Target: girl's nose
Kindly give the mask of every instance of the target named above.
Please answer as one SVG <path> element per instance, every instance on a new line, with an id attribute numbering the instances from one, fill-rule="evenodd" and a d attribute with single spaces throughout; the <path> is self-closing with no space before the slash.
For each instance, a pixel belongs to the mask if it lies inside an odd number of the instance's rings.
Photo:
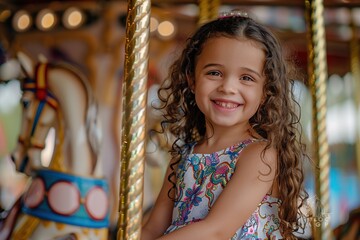
<path id="1" fill-rule="evenodd" d="M 236 89 L 236 87 L 235 80 L 229 77 L 228 78 L 224 78 L 221 83 L 219 87 L 219 91 L 226 93 L 235 93 Z"/>

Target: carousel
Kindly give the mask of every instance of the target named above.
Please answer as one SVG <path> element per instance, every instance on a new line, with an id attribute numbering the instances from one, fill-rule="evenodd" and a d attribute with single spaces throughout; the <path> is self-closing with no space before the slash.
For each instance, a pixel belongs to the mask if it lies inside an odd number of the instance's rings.
<path id="1" fill-rule="evenodd" d="M 220 12 L 238 9 L 251 13 L 262 23 L 274 30 L 282 42 L 287 57 L 294 58 L 305 79 L 299 79 L 296 90 L 302 112 L 301 121 L 305 133 L 303 137 L 316 168 L 307 167 L 305 185 L 311 196 L 313 216 L 309 239 L 360 239 L 360 121 L 359 117 L 360 97 L 356 90 L 360 88 L 360 1 L 356 0 L 274 0 L 270 1 L 204 0 L 156 0 L 110 1 L 79 0 L 65 1 L 0 0 L 0 240 L 99 239 L 140 239 L 142 224 L 148 215 L 159 192 L 170 157 L 168 153 L 171 143 L 171 136 L 158 135 L 162 114 L 153 107 L 157 100 L 157 89 L 168 73 L 168 68 L 189 36 L 201 25 L 218 17 Z"/>

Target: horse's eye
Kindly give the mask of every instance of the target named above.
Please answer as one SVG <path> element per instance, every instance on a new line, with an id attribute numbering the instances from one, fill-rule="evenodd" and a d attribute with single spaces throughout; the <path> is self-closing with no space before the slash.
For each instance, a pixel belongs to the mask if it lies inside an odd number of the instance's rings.
<path id="1" fill-rule="evenodd" d="M 29 106 L 30 105 L 30 101 L 25 99 L 23 99 L 22 102 L 23 108 L 27 109 Z"/>

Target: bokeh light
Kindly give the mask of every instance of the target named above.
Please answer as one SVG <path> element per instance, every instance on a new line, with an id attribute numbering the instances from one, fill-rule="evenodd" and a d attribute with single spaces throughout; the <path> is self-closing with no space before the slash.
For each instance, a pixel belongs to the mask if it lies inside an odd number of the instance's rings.
<path id="1" fill-rule="evenodd" d="M 74 29 L 78 28 L 84 23 L 85 19 L 85 17 L 82 11 L 77 8 L 73 7 L 68 9 L 64 12 L 63 18 L 62 20 L 65 27 L 69 29 Z"/>
<path id="2" fill-rule="evenodd" d="M 21 11 L 16 12 L 13 18 L 13 23 L 12 21 L 13 27 L 16 31 L 21 32 L 25 31 L 30 28 L 30 27 L 32 23 L 32 19 L 30 15 L 27 11 L 23 10 L 19 10 Z"/>
<path id="3" fill-rule="evenodd" d="M 36 23 L 37 27 L 41 30 L 46 31 L 51 29 L 55 26 L 57 22 L 57 18 L 53 11 L 49 9 L 44 9 L 40 11 L 37 16 Z"/>

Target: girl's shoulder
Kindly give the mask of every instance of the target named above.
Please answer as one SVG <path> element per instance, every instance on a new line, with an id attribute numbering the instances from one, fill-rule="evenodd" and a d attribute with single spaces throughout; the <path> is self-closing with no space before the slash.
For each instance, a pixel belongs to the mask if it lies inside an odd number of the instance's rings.
<path id="1" fill-rule="evenodd" d="M 269 167 L 272 169 L 276 169 L 277 164 L 278 154 L 274 146 L 269 145 L 269 142 L 265 139 L 252 139 L 242 144 L 246 146 L 242 148 L 241 153 L 238 157 L 237 164 L 244 168 L 253 168 L 261 172 L 269 172 Z"/>

